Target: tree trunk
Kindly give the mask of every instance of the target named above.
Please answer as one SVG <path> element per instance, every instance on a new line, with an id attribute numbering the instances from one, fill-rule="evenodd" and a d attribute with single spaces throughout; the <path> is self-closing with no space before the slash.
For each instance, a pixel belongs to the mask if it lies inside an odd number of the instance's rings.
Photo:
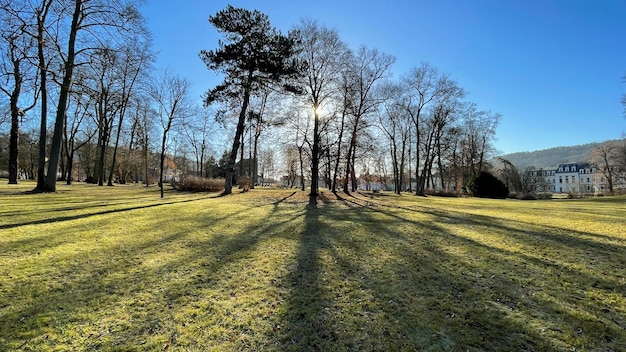
<path id="1" fill-rule="evenodd" d="M 63 132 L 63 128 L 65 121 L 65 115 L 69 93 L 71 88 L 72 78 L 74 68 L 75 50 L 75 45 L 79 22 L 79 18 L 82 10 L 83 0 L 75 0 L 75 4 L 68 44 L 68 48 L 67 59 L 64 66 L 64 75 L 60 89 L 53 135 L 50 152 L 50 157 L 48 167 L 48 172 L 45 179 L 44 190 L 47 192 L 55 192 L 56 188 L 57 170 L 59 162 Z"/>
<path id="2" fill-rule="evenodd" d="M 47 68 L 44 51 L 44 43 L 45 21 L 52 1 L 48 1 L 46 4 L 42 4 L 42 10 L 37 15 L 37 39 L 38 61 L 40 73 L 41 112 L 40 127 L 38 146 L 39 152 L 38 156 L 37 179 L 37 185 L 34 191 L 45 192 L 45 173 L 46 153 L 47 131 Z"/>
<path id="3" fill-rule="evenodd" d="M 421 139 L 419 135 L 419 130 L 417 124 L 416 125 L 416 140 L 415 147 L 416 145 L 415 158 L 416 159 L 415 166 L 416 164 L 415 171 L 415 176 L 417 184 L 416 187 L 416 195 L 423 195 L 423 192 L 420 191 L 420 187 L 419 185 L 421 184 L 420 177 L 420 173 L 419 169 L 420 163 L 420 153 L 419 151 Z"/>
<path id="4" fill-rule="evenodd" d="M 100 146 L 98 163 L 96 169 L 98 173 L 98 177 L 97 182 L 98 186 L 103 186 L 104 179 L 105 175 L 104 173 L 105 171 L 104 167 L 106 150 L 108 138 L 107 131 L 103 131 L 102 141 L 101 142 Z"/>
<path id="5" fill-rule="evenodd" d="M 232 194 L 234 170 L 235 163 L 240 143 L 240 140 L 243 134 L 247 109 L 249 104 L 250 94 L 250 83 L 248 83 L 244 90 L 243 103 L 240 111 L 239 118 L 233 143 L 226 168 L 225 188 L 223 194 L 224 195 Z M 252 76 L 252 72 L 249 72 L 248 77 L 248 82 L 251 82 Z"/>
<path id="6" fill-rule="evenodd" d="M 124 114 L 120 113 L 116 135 L 116 139 L 115 141 L 113 153 L 111 166 L 107 184 L 109 186 L 113 186 L 113 184 L 112 180 L 114 172 L 116 161 L 118 147 L 120 135 L 122 127 L 123 120 Z"/>
<path id="7" fill-rule="evenodd" d="M 301 190 L 304 191 L 305 191 L 305 183 L 304 176 L 303 153 L 303 145 L 299 146 L 298 147 L 299 160 L 300 170 L 300 176 Z"/>
<path id="8" fill-rule="evenodd" d="M 394 139 L 390 140 L 390 150 L 392 161 L 393 172 L 394 184 L 394 193 L 399 194 L 400 194 L 401 185 L 400 180 L 399 169 L 399 165 L 397 155 L 397 148 Z"/>
<path id="9" fill-rule="evenodd" d="M 71 173 L 72 171 L 72 164 L 73 142 L 73 138 L 68 138 L 67 131 L 67 125 L 65 125 L 64 132 L 64 143 L 65 159 L 67 160 L 68 166 L 66 172 L 63 176 L 65 180 L 67 185 L 71 185 L 72 179 Z"/>
<path id="10" fill-rule="evenodd" d="M 317 206 L 318 187 L 319 169 L 319 140 L 320 142 L 319 133 L 319 104 L 316 100 L 314 103 L 314 131 L 312 151 L 311 181 L 311 188 L 309 196 L 309 206 Z"/>
<path id="11" fill-rule="evenodd" d="M 145 137 L 145 141 L 143 145 L 144 168 L 145 174 L 145 183 L 146 187 L 149 187 L 149 172 L 148 153 L 148 142 L 147 137 Z"/>
<path id="12" fill-rule="evenodd" d="M 257 179 L 258 173 L 258 141 L 260 137 L 260 129 L 258 125 L 255 130 L 253 147 L 252 166 L 252 175 L 250 188 L 253 189 L 258 182 L 258 177 Z"/>
<path id="13" fill-rule="evenodd" d="M 356 144 L 352 152 L 352 156 L 350 166 L 350 174 L 352 186 L 352 192 L 356 192 L 358 188 L 358 181 L 356 177 L 355 169 L 356 153 Z"/>
<path id="14" fill-rule="evenodd" d="M 166 139 L 167 131 L 164 131 L 162 139 L 161 149 L 160 162 L 159 182 L 160 192 L 160 197 L 163 198 L 164 196 L 164 185 L 163 178 L 165 155 Z"/>
<path id="15" fill-rule="evenodd" d="M 9 154 L 9 177 L 8 184 L 18 184 L 18 159 L 19 127 L 19 118 L 20 112 L 17 104 L 18 102 L 20 87 L 19 79 L 16 79 L 15 87 L 10 99 L 11 111 L 11 127 L 10 131 Z"/>
<path id="16" fill-rule="evenodd" d="M 338 141 L 336 161 L 335 161 L 333 177 L 332 186 L 332 191 L 336 193 L 339 164 L 341 159 L 341 155 L 342 141 L 344 131 L 345 123 L 346 112 L 344 111 L 342 114 L 341 124 L 339 132 Z"/>
<path id="17" fill-rule="evenodd" d="M 67 172 L 66 183 L 67 185 L 71 185 L 72 181 L 73 163 L 73 152 L 69 152 L 67 158 L 68 165 L 67 166 Z"/>

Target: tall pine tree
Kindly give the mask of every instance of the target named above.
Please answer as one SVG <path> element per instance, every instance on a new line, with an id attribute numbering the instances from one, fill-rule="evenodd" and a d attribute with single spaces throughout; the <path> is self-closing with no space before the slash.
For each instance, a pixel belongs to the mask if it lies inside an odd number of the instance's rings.
<path id="1" fill-rule="evenodd" d="M 200 52 L 200 57 L 209 69 L 222 73 L 225 77 L 223 82 L 207 92 L 205 98 L 205 104 L 209 105 L 217 101 L 226 103 L 241 102 L 239 113 L 238 122 L 227 165 L 224 194 L 232 193 L 234 169 L 241 138 L 244 130 L 246 117 L 251 95 L 263 88 L 272 87 L 281 87 L 291 91 L 296 91 L 295 87 L 286 83 L 301 72 L 299 62 L 295 59 L 297 39 L 296 33 L 291 33 L 287 36 L 283 35 L 276 29 L 271 27 L 268 16 L 256 10 L 252 11 L 229 5 L 226 9 L 220 11 L 209 17 L 209 21 L 224 37 L 225 41 L 218 41 L 218 49 Z"/>

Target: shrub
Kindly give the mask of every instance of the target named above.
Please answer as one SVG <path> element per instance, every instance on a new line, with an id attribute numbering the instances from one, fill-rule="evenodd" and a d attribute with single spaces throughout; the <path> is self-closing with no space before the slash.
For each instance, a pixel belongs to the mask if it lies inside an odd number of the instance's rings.
<path id="1" fill-rule="evenodd" d="M 238 181 L 239 188 L 243 190 L 243 192 L 247 192 L 250 188 L 251 183 L 251 179 L 250 178 L 246 176 L 243 176 L 239 178 Z"/>
<path id="2" fill-rule="evenodd" d="M 200 177 L 194 176 L 182 176 L 179 181 L 175 183 L 174 188 L 180 191 L 197 192 L 221 192 L 224 188 L 224 179 L 218 179 L 214 178 L 208 179 Z"/>
<path id="3" fill-rule="evenodd" d="M 526 193 L 518 196 L 517 199 L 524 200 L 537 200 L 537 197 L 534 195 L 530 193 Z"/>
<path id="4" fill-rule="evenodd" d="M 537 199 L 542 200 L 547 200 L 552 199 L 552 193 L 540 193 L 538 194 L 537 195 Z"/>
<path id="5" fill-rule="evenodd" d="M 426 189 L 424 193 L 429 196 L 433 196 L 450 197 L 458 197 L 459 195 L 456 191 L 452 190 L 440 190 Z"/>
<path id="6" fill-rule="evenodd" d="M 477 197 L 494 198 L 506 198 L 509 193 L 508 187 L 500 180 L 488 172 L 483 171 L 468 180 L 467 189 L 470 194 Z"/>

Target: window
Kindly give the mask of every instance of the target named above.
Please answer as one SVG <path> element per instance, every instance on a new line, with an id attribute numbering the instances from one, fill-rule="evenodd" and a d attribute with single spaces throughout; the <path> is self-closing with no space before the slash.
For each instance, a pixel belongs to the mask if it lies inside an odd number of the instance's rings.
<path id="1" fill-rule="evenodd" d="M 587 178 L 587 182 L 589 183 L 590 182 L 590 178 L 588 176 Z"/>
<path id="2" fill-rule="evenodd" d="M 566 176 L 565 181 L 565 183 L 569 183 L 569 176 Z"/>
<path id="3" fill-rule="evenodd" d="M 563 183 L 563 180 L 561 175 L 559 178 L 559 183 Z"/>

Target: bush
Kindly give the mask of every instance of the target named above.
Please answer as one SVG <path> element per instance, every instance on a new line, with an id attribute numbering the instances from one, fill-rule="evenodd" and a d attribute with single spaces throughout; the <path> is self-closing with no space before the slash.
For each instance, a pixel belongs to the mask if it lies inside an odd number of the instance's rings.
<path id="1" fill-rule="evenodd" d="M 436 190 L 428 189 L 426 190 L 425 190 L 424 194 L 430 196 L 450 197 L 459 197 L 459 195 L 456 191 L 452 190 Z"/>
<path id="2" fill-rule="evenodd" d="M 509 193 L 508 187 L 504 183 L 488 172 L 483 171 L 471 178 L 468 182 L 467 189 L 470 194 L 477 197 L 494 198 L 506 198 Z"/>
<path id="3" fill-rule="evenodd" d="M 238 181 L 239 188 L 243 190 L 243 192 L 247 192 L 250 188 L 251 184 L 251 180 L 250 178 L 246 176 L 243 176 L 239 178 Z"/>
<path id="4" fill-rule="evenodd" d="M 183 176 L 179 181 L 173 184 L 174 188 L 180 191 L 197 192 L 221 192 L 224 188 L 224 179 L 218 179 L 214 178 L 208 179 L 200 177 L 194 176 Z"/>
<path id="5" fill-rule="evenodd" d="M 537 197 L 534 195 L 530 193 L 526 193 L 518 196 L 517 199 L 524 200 L 537 200 Z"/>

